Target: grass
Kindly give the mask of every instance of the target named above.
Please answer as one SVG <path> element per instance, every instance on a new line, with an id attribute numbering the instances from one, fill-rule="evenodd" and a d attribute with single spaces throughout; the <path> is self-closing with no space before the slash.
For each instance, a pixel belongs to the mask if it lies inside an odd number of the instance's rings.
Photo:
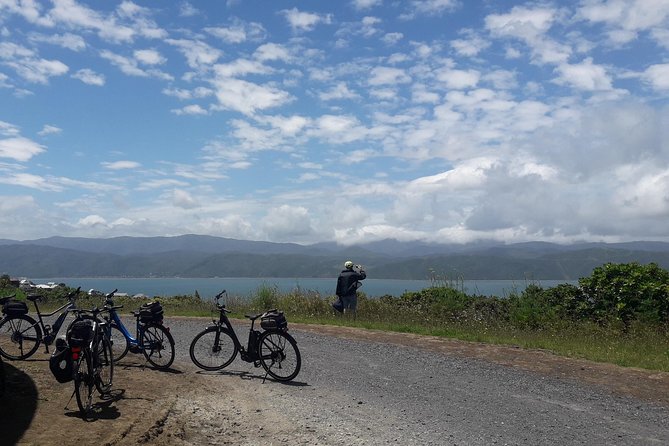
<path id="1" fill-rule="evenodd" d="M 242 318 L 245 313 L 261 312 L 271 308 L 278 308 L 285 312 L 290 322 L 299 323 L 333 325 L 446 337 L 460 340 L 547 350 L 564 356 L 639 368 L 669 372 L 669 337 L 666 331 L 657 327 L 639 324 L 624 332 L 615 327 L 603 327 L 590 322 L 568 323 L 550 323 L 538 328 L 518 327 L 507 321 L 503 322 L 488 315 L 470 314 L 463 310 L 463 296 L 456 290 L 449 290 L 446 305 L 430 306 L 423 300 L 417 299 L 415 294 L 375 299 L 368 299 L 362 294 L 359 301 L 358 316 L 356 320 L 345 319 L 335 314 L 330 305 L 333 297 L 306 290 L 297 289 L 289 293 L 280 293 L 277 288 L 263 285 L 250 297 L 228 296 L 225 302 L 228 309 L 233 310 L 232 317 Z M 212 301 L 201 299 L 197 294 L 160 298 L 167 316 L 194 316 L 209 317 L 217 314 Z M 139 299 L 124 297 L 115 299 L 115 304 L 124 306 L 122 313 L 137 309 L 144 302 L 152 299 Z M 76 302 L 79 307 L 86 308 L 101 304 L 101 298 L 83 297 Z M 47 299 L 41 307 L 46 311 L 57 308 L 62 299 Z"/>

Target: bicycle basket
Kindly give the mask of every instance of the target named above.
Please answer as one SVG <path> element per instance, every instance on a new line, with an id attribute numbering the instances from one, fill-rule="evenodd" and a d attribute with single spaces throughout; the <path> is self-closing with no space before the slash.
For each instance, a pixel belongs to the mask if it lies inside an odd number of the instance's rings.
<path id="1" fill-rule="evenodd" d="M 162 322 L 163 318 L 163 309 L 161 304 L 157 300 L 146 304 L 143 304 L 140 308 L 139 314 L 140 322 L 145 323 Z"/>
<path id="2" fill-rule="evenodd" d="M 8 300 L 3 306 L 2 313 L 11 316 L 15 316 L 24 315 L 28 313 L 28 309 L 27 305 L 24 301 L 12 300 Z"/>
<path id="3" fill-rule="evenodd" d="M 56 349 L 51 356 L 49 360 L 49 367 L 56 380 L 60 383 L 65 383 L 71 381 L 73 378 L 73 361 L 70 347 L 67 345 L 66 341 L 62 339 L 58 339 L 56 342 Z"/>
<path id="4" fill-rule="evenodd" d="M 287 321 L 282 311 L 270 311 L 272 312 L 267 312 L 262 315 L 260 324 L 263 329 L 268 330 L 286 330 L 288 325 L 287 326 Z"/>
<path id="5" fill-rule="evenodd" d="M 72 323 L 71 329 L 67 335 L 68 345 L 71 347 L 83 347 L 88 344 L 92 340 L 93 334 L 93 326 L 91 320 L 79 320 Z"/>

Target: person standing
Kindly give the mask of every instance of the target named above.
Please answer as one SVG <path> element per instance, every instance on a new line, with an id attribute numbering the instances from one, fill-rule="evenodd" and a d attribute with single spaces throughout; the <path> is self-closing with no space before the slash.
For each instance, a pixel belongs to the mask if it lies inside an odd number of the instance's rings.
<path id="1" fill-rule="evenodd" d="M 344 264 L 344 268 L 339 275 L 337 281 L 336 294 L 341 304 L 342 311 L 346 314 L 351 315 L 355 318 L 357 307 L 357 289 L 363 285 L 359 282 L 366 278 L 366 274 L 361 265 L 354 265 L 353 261 L 348 260 Z"/>

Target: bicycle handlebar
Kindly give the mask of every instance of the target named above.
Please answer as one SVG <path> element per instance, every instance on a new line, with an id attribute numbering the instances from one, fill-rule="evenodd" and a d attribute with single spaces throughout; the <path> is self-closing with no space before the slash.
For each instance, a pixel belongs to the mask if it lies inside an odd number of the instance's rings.
<path id="1" fill-rule="evenodd" d="M 220 299 L 225 295 L 227 295 L 227 291 L 225 289 L 218 293 L 215 297 L 216 306 L 220 312 L 221 311 L 228 313 L 231 313 L 231 310 L 227 310 L 225 307 L 225 304 L 219 304 L 219 299 Z"/>

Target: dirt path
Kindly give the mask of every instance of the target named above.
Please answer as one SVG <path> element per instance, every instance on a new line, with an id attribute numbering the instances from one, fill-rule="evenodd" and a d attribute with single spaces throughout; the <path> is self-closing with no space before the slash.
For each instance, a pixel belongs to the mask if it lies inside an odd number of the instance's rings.
<path id="1" fill-rule="evenodd" d="M 328 444 L 317 431 L 287 418 L 282 412 L 264 403 L 270 399 L 280 397 L 282 385 L 261 385 L 262 375 L 253 368 L 248 372 L 232 372 L 226 375 L 201 373 L 191 364 L 182 359 L 176 363 L 173 372 L 159 372 L 143 366 L 143 362 L 137 357 L 124 360 L 115 370 L 115 389 L 111 398 L 98 404 L 97 421 L 85 422 L 79 416 L 76 401 L 70 399 L 73 384 L 57 384 L 48 370 L 48 355 L 41 350 L 29 361 L 5 363 L 9 378 L 7 395 L 0 401 L 0 444 L 40 445 L 45 444 L 71 444 L 76 436 L 76 444 L 115 445 L 191 445 L 209 444 L 264 445 L 287 444 Z M 669 373 L 660 373 L 558 357 L 547 352 L 456 341 L 439 338 L 337 327 L 293 325 L 291 329 L 309 331 L 331 336 L 418 347 L 441 354 L 476 358 L 536 373 L 576 380 L 608 388 L 615 393 L 669 406 Z"/>

